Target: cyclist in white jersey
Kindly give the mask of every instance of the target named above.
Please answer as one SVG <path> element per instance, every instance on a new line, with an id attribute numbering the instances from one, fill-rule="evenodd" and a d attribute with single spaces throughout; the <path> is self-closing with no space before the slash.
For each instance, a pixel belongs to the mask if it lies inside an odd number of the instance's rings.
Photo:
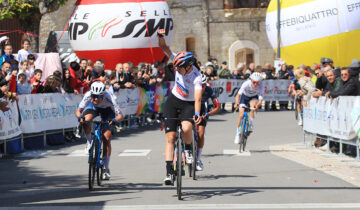
<path id="1" fill-rule="evenodd" d="M 87 145 L 85 149 L 87 153 L 91 147 L 92 142 L 91 135 L 91 127 L 90 123 L 96 116 L 100 115 L 102 120 L 109 122 L 109 126 L 104 127 L 104 136 L 105 138 L 103 142 L 104 146 L 104 159 L 103 157 L 105 169 L 104 176 L 105 181 L 110 179 L 110 174 L 109 165 L 111 153 L 111 142 L 112 132 L 110 126 L 115 124 L 123 119 L 122 113 L 116 101 L 116 97 L 110 92 L 106 90 L 105 86 L 102 82 L 96 81 L 91 86 L 90 91 L 87 92 L 80 103 L 75 115 L 82 124 L 84 129 L 86 140 L 87 138 Z"/>
<path id="2" fill-rule="evenodd" d="M 235 137 L 234 143 L 238 145 L 240 140 L 239 135 L 239 133 L 241 129 L 239 129 L 244 113 L 245 109 L 244 107 L 247 106 L 253 107 L 256 109 L 254 110 L 250 110 L 249 125 L 249 131 L 252 132 L 254 128 L 253 127 L 253 123 L 255 116 L 255 111 L 256 111 L 260 108 L 263 98 L 264 90 L 263 86 L 261 83 L 262 79 L 263 81 L 263 77 L 259 72 L 255 72 L 250 75 L 250 79 L 243 83 L 239 91 L 236 96 L 234 108 L 237 108 L 239 105 L 239 116 L 237 124 L 237 133 Z M 239 101 L 240 98 L 240 103 Z"/>
<path id="3" fill-rule="evenodd" d="M 166 143 L 165 148 L 166 173 L 165 180 L 164 178 L 165 185 L 171 185 L 173 181 L 173 161 L 174 145 L 176 138 L 176 134 L 177 120 L 173 119 L 179 117 L 178 112 L 180 112 L 181 121 L 183 133 L 182 137 L 185 143 L 185 147 L 186 163 L 192 163 L 192 158 L 190 150 L 191 146 L 190 146 L 192 139 L 192 120 L 193 118 L 196 124 L 200 123 L 202 118 L 200 116 L 201 104 L 202 88 L 201 75 L 199 71 L 193 54 L 188 52 L 181 52 L 177 54 L 173 53 L 167 45 L 165 39 L 162 37 L 166 34 L 164 29 L 158 30 L 159 46 L 165 54 L 167 56 L 172 60 L 176 69 L 175 84 L 164 105 L 164 116 L 169 120 L 165 120 Z"/>

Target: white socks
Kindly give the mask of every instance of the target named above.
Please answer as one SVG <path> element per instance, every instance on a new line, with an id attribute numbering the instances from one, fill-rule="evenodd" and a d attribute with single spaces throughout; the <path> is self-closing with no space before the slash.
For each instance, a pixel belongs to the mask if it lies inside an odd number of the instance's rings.
<path id="1" fill-rule="evenodd" d="M 197 155 L 197 160 L 201 160 L 201 158 L 202 148 L 198 148 Z"/>
<path id="2" fill-rule="evenodd" d="M 249 125 L 252 126 L 253 126 L 254 118 L 249 117 Z"/>
<path id="3" fill-rule="evenodd" d="M 302 118 L 301 114 L 298 114 L 298 119 L 301 120 L 302 120 Z"/>

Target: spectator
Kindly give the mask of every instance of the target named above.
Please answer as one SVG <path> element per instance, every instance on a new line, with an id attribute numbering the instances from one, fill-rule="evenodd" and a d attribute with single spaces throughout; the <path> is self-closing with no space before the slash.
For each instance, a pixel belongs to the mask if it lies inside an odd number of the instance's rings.
<path id="1" fill-rule="evenodd" d="M 314 85 L 309 78 L 305 76 L 305 71 L 302 69 L 296 69 L 295 72 L 295 79 L 298 80 L 298 85 L 299 83 L 301 90 L 297 93 L 301 96 L 303 96 L 304 104 L 306 107 L 307 105 L 307 101 L 309 101 L 313 92 L 315 91 L 315 87 Z"/>
<path id="2" fill-rule="evenodd" d="M 104 68 L 104 61 L 100 59 L 96 59 L 94 63 L 94 67 L 97 66 L 101 66 L 103 70 Z"/>
<path id="3" fill-rule="evenodd" d="M 13 102 L 14 100 L 18 100 L 18 96 L 17 95 L 12 93 L 8 91 L 8 82 L 6 80 L 2 80 L 1 82 L 0 80 L 0 110 L 2 110 L 4 112 L 9 110 L 9 108 L 7 106 L 9 101 Z"/>
<path id="4" fill-rule="evenodd" d="M 286 79 L 288 80 L 290 76 L 290 74 L 287 68 L 287 65 L 286 64 L 282 64 L 281 67 L 281 68 L 278 74 L 279 74 L 278 77 L 280 79 Z"/>
<path id="5" fill-rule="evenodd" d="M 211 75 L 213 75 L 213 67 L 212 65 L 208 65 L 206 68 L 206 70 L 205 74 L 209 82 L 209 80 L 215 80 L 218 78 Z"/>
<path id="6" fill-rule="evenodd" d="M 147 89 L 148 82 L 149 81 L 145 79 L 144 76 L 143 77 L 145 71 L 141 70 L 138 70 L 135 75 L 136 75 L 135 79 L 134 77 L 135 83 L 138 87 L 141 87 Z"/>
<path id="7" fill-rule="evenodd" d="M 317 80 L 316 85 L 315 85 L 317 90 L 314 92 L 312 96 L 315 98 L 317 98 L 323 95 L 322 93 L 326 87 L 328 81 L 325 75 L 324 76 L 324 71 L 330 70 L 331 68 L 332 67 L 328 66 L 323 69 L 324 70 L 318 69 L 315 72 L 316 77 L 317 75 Z"/>
<path id="8" fill-rule="evenodd" d="M 245 78 L 241 70 L 239 69 L 235 69 L 232 74 L 231 77 L 231 79 L 244 79 Z"/>
<path id="9" fill-rule="evenodd" d="M 225 60 L 222 64 L 222 66 L 220 70 L 218 72 L 218 77 L 221 79 L 230 79 L 231 75 L 231 73 L 227 66 L 227 62 Z"/>
<path id="10" fill-rule="evenodd" d="M 173 63 L 170 63 L 166 66 L 165 71 L 165 76 L 164 81 L 175 81 L 175 69 L 173 65 Z"/>
<path id="11" fill-rule="evenodd" d="M 21 61 L 20 65 L 20 69 L 18 74 L 23 73 L 26 75 L 26 79 L 29 80 L 30 78 L 30 76 L 28 70 L 28 61 L 26 60 L 22 60 L 24 61 Z"/>
<path id="12" fill-rule="evenodd" d="M 0 58 L 0 66 L 6 61 L 14 60 L 15 58 L 12 54 L 13 49 L 11 44 L 6 44 L 4 47 L 4 52 L 5 52 Z"/>
<path id="13" fill-rule="evenodd" d="M 34 73 L 34 77 L 30 80 L 31 86 L 32 84 L 32 89 L 31 94 L 41 93 L 43 92 L 43 88 L 44 88 L 41 84 L 42 72 L 43 71 L 39 69 L 35 69 Z"/>
<path id="14" fill-rule="evenodd" d="M 28 73 L 30 78 L 33 78 L 35 69 L 35 61 L 36 59 L 34 55 L 33 54 L 29 54 L 27 58 L 28 64 Z"/>
<path id="15" fill-rule="evenodd" d="M 211 76 L 217 77 L 218 73 L 217 75 L 217 71 L 219 70 L 219 67 L 217 59 L 213 58 L 215 59 L 212 59 L 213 67 L 214 65 L 213 71 L 213 75 Z"/>
<path id="16" fill-rule="evenodd" d="M 54 71 L 52 75 L 56 77 L 57 79 L 61 81 L 62 79 L 62 75 L 60 71 L 59 70 L 55 70 L 57 71 Z"/>
<path id="17" fill-rule="evenodd" d="M 160 65 L 160 62 L 159 61 L 155 61 L 152 68 L 152 76 L 157 77 Z"/>
<path id="18" fill-rule="evenodd" d="M 31 45 L 30 40 L 28 39 L 24 39 L 22 42 L 22 47 L 23 47 L 22 49 L 18 51 L 17 58 L 18 61 L 21 65 L 21 62 L 27 60 L 28 55 L 33 53 L 30 51 Z M 20 66 L 19 67 L 20 69 Z"/>
<path id="19" fill-rule="evenodd" d="M 43 93 L 58 93 L 62 92 L 60 90 L 61 80 L 57 77 L 53 75 L 52 75 L 48 77 L 47 76 L 46 80 L 43 90 L 42 94 Z"/>
<path id="20" fill-rule="evenodd" d="M 332 91 L 327 95 L 331 98 L 335 98 L 339 96 L 357 96 L 358 94 L 358 81 L 357 81 L 353 78 L 350 77 L 350 72 L 348 67 L 346 67 L 341 69 L 341 78 L 343 82 L 343 86 L 337 91 Z"/>
<path id="21" fill-rule="evenodd" d="M 32 88 L 26 75 L 26 73 L 22 72 L 20 72 L 17 76 L 18 79 L 17 84 L 17 94 L 30 94 L 32 89 Z"/>
<path id="22" fill-rule="evenodd" d="M 73 88 L 75 94 L 78 94 L 82 92 L 85 93 L 88 89 L 89 86 L 87 82 L 86 81 L 84 82 L 80 80 L 81 76 L 81 74 L 80 65 L 76 62 L 71 62 L 69 68 L 71 79 L 71 88 Z"/>
<path id="23" fill-rule="evenodd" d="M 70 70 L 68 69 L 66 69 L 64 73 L 63 86 L 63 90 L 67 93 L 74 93 L 74 89 L 71 86 L 71 79 Z"/>
<path id="24" fill-rule="evenodd" d="M 11 65 L 9 61 L 5 61 L 2 65 L 0 75 L 0 81 L 4 80 L 9 81 L 11 77 L 11 72 L 9 71 L 11 71 L 10 67 Z"/>
<path id="25" fill-rule="evenodd" d="M 130 66 L 129 63 L 124 63 L 123 66 L 123 73 L 120 75 L 118 83 L 119 83 L 121 89 L 122 88 L 135 88 L 134 81 L 133 75 L 132 77 L 130 70 Z M 148 70 L 149 68 L 151 66 L 148 66 Z"/>
<path id="26" fill-rule="evenodd" d="M 122 75 L 123 71 L 123 64 L 121 63 L 117 63 L 115 68 L 117 81 L 119 80 L 120 75 Z"/>
<path id="27" fill-rule="evenodd" d="M 85 80 L 85 75 L 86 69 L 88 65 L 87 66 L 88 62 L 87 59 L 83 59 L 85 58 L 81 59 L 79 64 L 80 66 L 81 73 L 81 77 L 80 80 L 83 81 Z"/>
<path id="28" fill-rule="evenodd" d="M 9 37 L 5 36 L 1 36 L 3 37 L 0 37 L 0 57 L 5 54 L 5 53 L 4 49 L 6 44 L 10 44 L 10 42 Z"/>
<path id="29" fill-rule="evenodd" d="M 357 79 L 358 81 L 360 70 L 360 61 L 356 59 L 354 59 L 350 65 L 349 68 L 350 73 L 351 77 L 354 77 L 356 81 Z"/>
<path id="30" fill-rule="evenodd" d="M 255 70 L 255 63 L 250 63 L 248 68 L 246 69 L 249 70 L 251 73 L 250 74 L 254 72 Z"/>
<path id="31" fill-rule="evenodd" d="M 263 71 L 266 75 L 266 79 L 276 79 L 272 74 L 272 68 L 270 63 L 265 63 L 263 70 L 262 68 L 262 73 Z"/>
<path id="32" fill-rule="evenodd" d="M 314 85 L 316 85 L 317 78 L 315 74 L 315 72 L 312 68 L 310 69 L 309 70 L 310 78 Z"/>
<path id="33" fill-rule="evenodd" d="M 322 94 L 328 98 L 330 93 L 330 92 L 337 91 L 342 87 L 342 81 L 340 77 L 336 77 L 333 69 L 331 69 L 326 72 L 325 71 L 325 75 L 328 81 L 327 85 L 324 90 Z"/>
<path id="34" fill-rule="evenodd" d="M 11 77 L 9 81 L 9 89 L 11 93 L 16 93 L 17 83 L 17 78 L 18 70 L 19 69 L 15 68 L 11 70 Z"/>

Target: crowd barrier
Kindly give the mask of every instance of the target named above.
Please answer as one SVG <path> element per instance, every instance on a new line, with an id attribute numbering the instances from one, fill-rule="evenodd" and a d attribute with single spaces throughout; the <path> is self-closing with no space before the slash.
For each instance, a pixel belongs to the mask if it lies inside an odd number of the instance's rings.
<path id="1" fill-rule="evenodd" d="M 330 152 L 331 141 L 339 144 L 338 149 L 339 149 L 338 154 L 343 155 L 344 154 L 343 150 L 348 144 L 356 148 L 355 155 L 356 153 L 356 159 L 359 160 L 359 148 L 360 126 L 360 96 L 342 96 L 335 99 L 328 99 L 324 97 L 321 97 L 317 99 L 313 98 L 308 102 L 308 106 L 303 108 L 303 119 L 304 139 L 304 143 L 309 146 L 312 145 L 312 141 L 317 138 L 325 140 L 327 143 L 326 151 Z"/>
<path id="2" fill-rule="evenodd" d="M 27 148 L 28 143 L 23 141 L 31 141 L 33 137 L 39 137 L 38 142 L 41 141 L 43 146 L 49 143 L 49 135 L 58 133 L 62 134 L 69 130 L 71 130 L 78 125 L 77 119 L 75 117 L 75 112 L 83 96 L 84 95 L 64 94 L 31 94 L 27 95 L 19 95 L 18 105 L 16 102 L 9 104 L 10 110 L 6 112 L 0 112 L 0 144 L 4 143 L 4 154 L 8 147 L 7 142 L 16 141 L 16 144 L 20 145 L 18 150 L 22 151 Z M 114 93 L 121 110 L 125 116 L 131 116 L 126 119 L 132 120 L 141 117 L 149 113 L 162 113 L 164 103 L 174 84 L 172 81 L 168 83 L 153 85 L 146 88 L 122 89 Z M 210 85 L 214 88 L 216 94 L 219 99 L 220 103 L 234 102 L 236 94 L 244 81 L 240 80 L 229 80 L 222 79 L 215 81 L 211 81 Z M 264 100 L 271 100 L 288 101 L 292 100 L 287 94 L 287 89 L 290 83 L 288 80 L 268 80 L 263 82 L 265 91 Z"/>

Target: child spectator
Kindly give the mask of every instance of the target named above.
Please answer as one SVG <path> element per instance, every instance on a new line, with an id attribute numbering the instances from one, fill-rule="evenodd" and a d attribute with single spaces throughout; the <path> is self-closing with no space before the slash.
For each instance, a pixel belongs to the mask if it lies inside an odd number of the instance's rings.
<path id="1" fill-rule="evenodd" d="M 0 37 L 0 57 L 5 54 L 4 49 L 4 48 L 6 44 L 10 44 L 10 42 L 9 37 L 5 36 L 1 36 L 3 37 Z"/>
<path id="2" fill-rule="evenodd" d="M 22 42 L 23 49 L 22 47 L 22 49 L 18 51 L 17 58 L 18 62 L 20 62 L 20 63 L 25 60 L 27 60 L 28 55 L 32 53 L 30 50 L 31 45 L 30 40 L 26 39 L 25 38 Z M 19 67 L 20 69 L 20 66 Z"/>
<path id="3" fill-rule="evenodd" d="M 12 93 L 16 93 L 17 83 L 17 79 L 18 69 L 12 69 L 11 73 L 11 77 L 9 81 L 9 86 L 11 94 Z"/>
<path id="4" fill-rule="evenodd" d="M 33 54 L 29 54 L 27 58 L 28 64 L 28 70 L 29 78 L 33 78 L 34 77 L 35 65 L 35 60 L 36 60 L 34 55 Z"/>
<path id="5" fill-rule="evenodd" d="M 17 91 L 15 91 L 19 94 L 30 94 L 32 89 L 32 88 L 25 73 L 24 72 L 20 72 L 17 77 L 18 78 L 17 85 Z"/>
<path id="6" fill-rule="evenodd" d="M 71 88 L 74 89 L 74 93 L 77 94 L 79 94 L 81 91 L 82 90 L 84 94 L 86 92 L 89 86 L 87 83 L 88 82 L 83 82 L 80 80 L 81 76 L 81 74 L 80 65 L 76 62 L 71 62 L 69 67 L 70 75 L 71 78 L 70 81 Z"/>
<path id="7" fill-rule="evenodd" d="M 0 81 L 4 80 L 9 81 L 11 77 L 11 65 L 9 61 L 5 61 L 2 65 L 1 68 L 0 77 Z"/>
<path id="8" fill-rule="evenodd" d="M 57 77 L 53 75 L 50 75 L 50 76 L 46 78 L 46 80 L 42 93 L 60 93 L 61 80 Z"/>
<path id="9" fill-rule="evenodd" d="M 5 54 L 0 57 L 0 66 L 2 66 L 2 65 L 5 61 L 9 61 L 15 59 L 15 58 L 12 54 L 13 49 L 11 44 L 7 44 L 4 46 L 4 50 Z"/>
<path id="10" fill-rule="evenodd" d="M 37 69 L 34 72 L 34 76 L 31 80 L 32 89 L 31 94 L 41 93 L 43 92 L 43 88 L 45 88 L 41 85 L 42 71 L 43 70 Z"/>
<path id="11" fill-rule="evenodd" d="M 24 60 L 20 63 L 20 67 L 18 75 L 21 73 L 24 73 L 25 74 L 27 79 L 30 80 L 30 76 L 28 70 L 28 61 L 26 60 Z"/>

